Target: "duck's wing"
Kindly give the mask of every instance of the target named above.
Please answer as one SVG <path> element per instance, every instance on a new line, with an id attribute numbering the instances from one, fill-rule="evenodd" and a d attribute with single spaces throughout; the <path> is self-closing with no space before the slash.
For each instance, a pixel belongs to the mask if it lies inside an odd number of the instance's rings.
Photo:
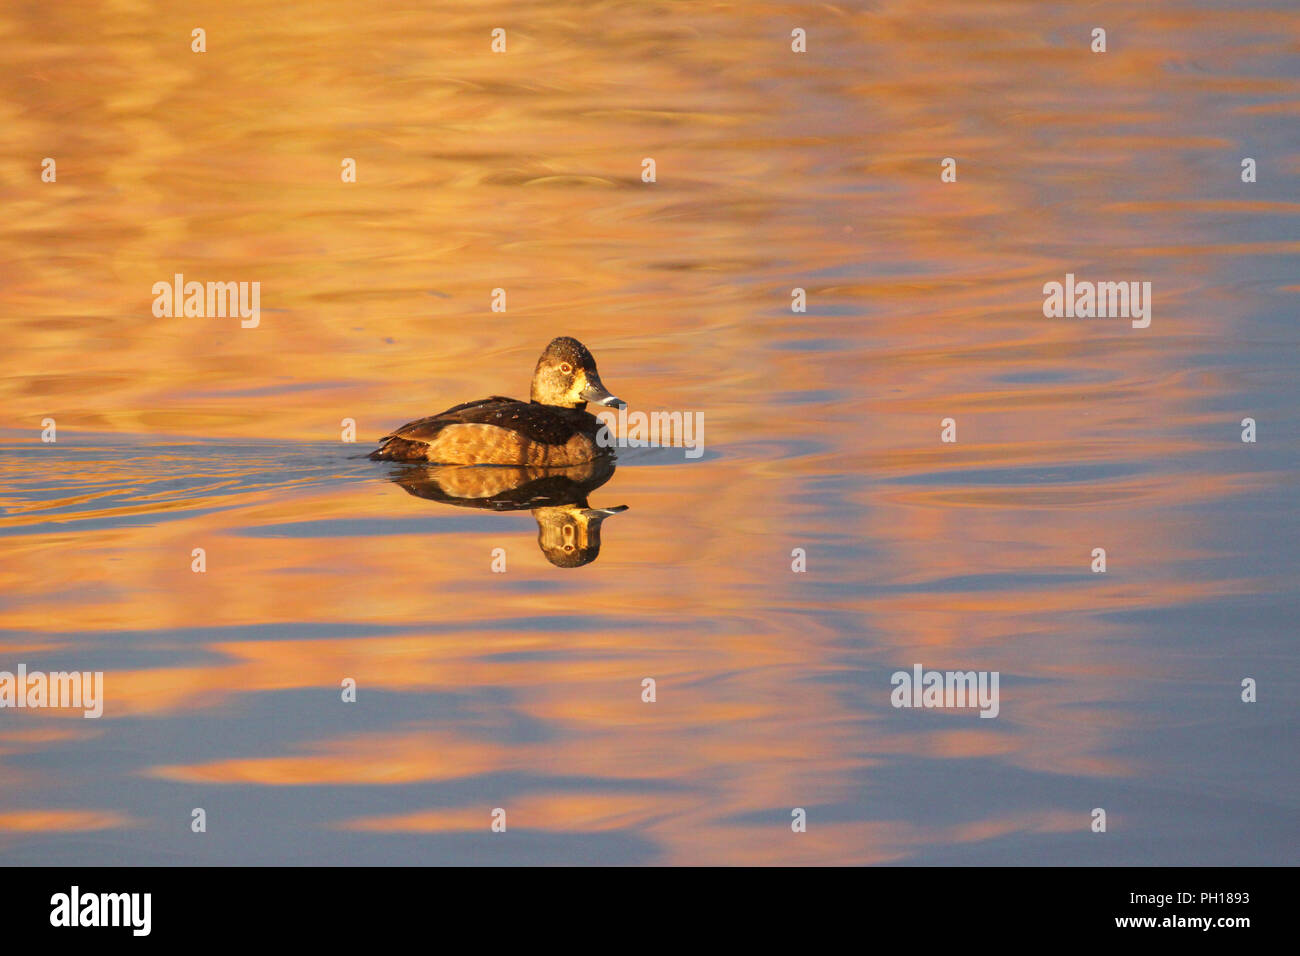
<path id="1" fill-rule="evenodd" d="M 500 410 L 505 406 L 524 404 L 512 398 L 501 396 L 492 396 L 485 399 L 460 404 L 452 407 L 436 415 L 424 417 L 407 423 L 379 439 L 381 443 L 396 438 L 418 441 L 430 441 L 440 431 L 449 424 L 482 422 L 487 419 L 475 416 L 485 414 L 491 415 Z"/>

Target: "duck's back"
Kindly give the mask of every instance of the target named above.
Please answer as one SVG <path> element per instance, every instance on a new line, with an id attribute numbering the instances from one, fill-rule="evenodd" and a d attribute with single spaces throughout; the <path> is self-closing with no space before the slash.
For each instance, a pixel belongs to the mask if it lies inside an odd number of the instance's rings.
<path id="1" fill-rule="evenodd" d="M 595 443 L 596 419 L 584 411 L 525 402 L 501 396 L 493 396 L 483 400 L 458 405 L 436 415 L 412 421 L 381 439 L 381 446 L 368 457 L 375 460 L 416 461 L 443 464 L 488 464 L 548 467 L 571 465 L 592 460 L 600 452 Z"/>

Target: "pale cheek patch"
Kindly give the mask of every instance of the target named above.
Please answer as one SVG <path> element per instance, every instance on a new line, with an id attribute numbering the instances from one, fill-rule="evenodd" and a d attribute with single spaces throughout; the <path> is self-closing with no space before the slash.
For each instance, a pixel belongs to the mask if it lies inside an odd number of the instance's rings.
<path id="1" fill-rule="evenodd" d="M 581 395 L 588 385 L 587 376 L 585 370 L 579 370 L 575 375 L 567 390 L 562 395 L 560 401 L 565 404 L 576 404 L 583 401 Z"/>

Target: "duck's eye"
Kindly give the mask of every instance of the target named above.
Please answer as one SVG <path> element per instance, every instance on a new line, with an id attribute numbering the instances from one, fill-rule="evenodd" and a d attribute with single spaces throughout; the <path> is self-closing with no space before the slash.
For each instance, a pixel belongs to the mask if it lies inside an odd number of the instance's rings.
<path id="1" fill-rule="evenodd" d="M 567 552 L 571 552 L 574 551 L 574 546 L 570 544 L 566 544 L 563 549 Z"/>
<path id="2" fill-rule="evenodd" d="M 573 371 L 573 367 L 568 363 L 562 363 L 561 368 L 562 372 L 566 373 L 570 373 Z"/>

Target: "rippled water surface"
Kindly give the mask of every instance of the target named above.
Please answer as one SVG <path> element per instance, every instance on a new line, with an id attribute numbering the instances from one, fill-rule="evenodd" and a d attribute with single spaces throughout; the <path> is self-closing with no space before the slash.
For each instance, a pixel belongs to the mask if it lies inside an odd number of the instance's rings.
<path id="1" fill-rule="evenodd" d="M 6 6 L 0 13 L 0 670 L 103 670 L 105 715 L 0 709 L 0 863 L 1296 863 L 1300 833 L 1297 344 L 1300 223 L 1300 13 L 1285 2 L 490 3 L 211 3 L 185 8 L 128 1 Z M 597 559 L 579 568 L 556 568 L 540 546 L 537 511 L 456 506 L 475 474 L 422 475 L 361 457 L 393 425 L 484 394 L 524 395 L 541 346 L 563 333 L 590 345 L 605 383 L 633 407 L 703 413 L 705 454 L 628 448 L 604 481 L 574 481 L 590 509 L 629 508 L 604 520 Z M 1001 673 L 999 715 L 890 707 L 891 674 L 917 665 Z M 1153 320 L 1044 318 L 1042 286 L 1065 277 L 1152 283 Z M 261 282 L 260 326 L 223 318 L 154 318 L 152 284 L 186 279 Z M 1088 51 L 1093 26 L 1108 29 L 1108 53 Z M 792 28 L 808 31 L 808 53 L 790 52 Z M 957 183 L 940 182 L 942 158 L 958 160 Z M 492 28 L 507 29 L 507 53 L 490 52 Z M 207 29 L 207 53 L 190 52 L 193 27 Z M 357 160 L 357 183 L 340 182 L 342 158 Z M 1257 160 L 1258 182 L 1241 182 L 1242 157 Z M 57 160 L 57 182 L 40 181 L 42 158 Z M 1240 702 L 1246 677 L 1258 681 L 1258 703 Z M 791 289 L 806 289 L 807 312 L 791 312 Z M 942 419 L 955 419 L 958 442 L 940 442 Z"/>

